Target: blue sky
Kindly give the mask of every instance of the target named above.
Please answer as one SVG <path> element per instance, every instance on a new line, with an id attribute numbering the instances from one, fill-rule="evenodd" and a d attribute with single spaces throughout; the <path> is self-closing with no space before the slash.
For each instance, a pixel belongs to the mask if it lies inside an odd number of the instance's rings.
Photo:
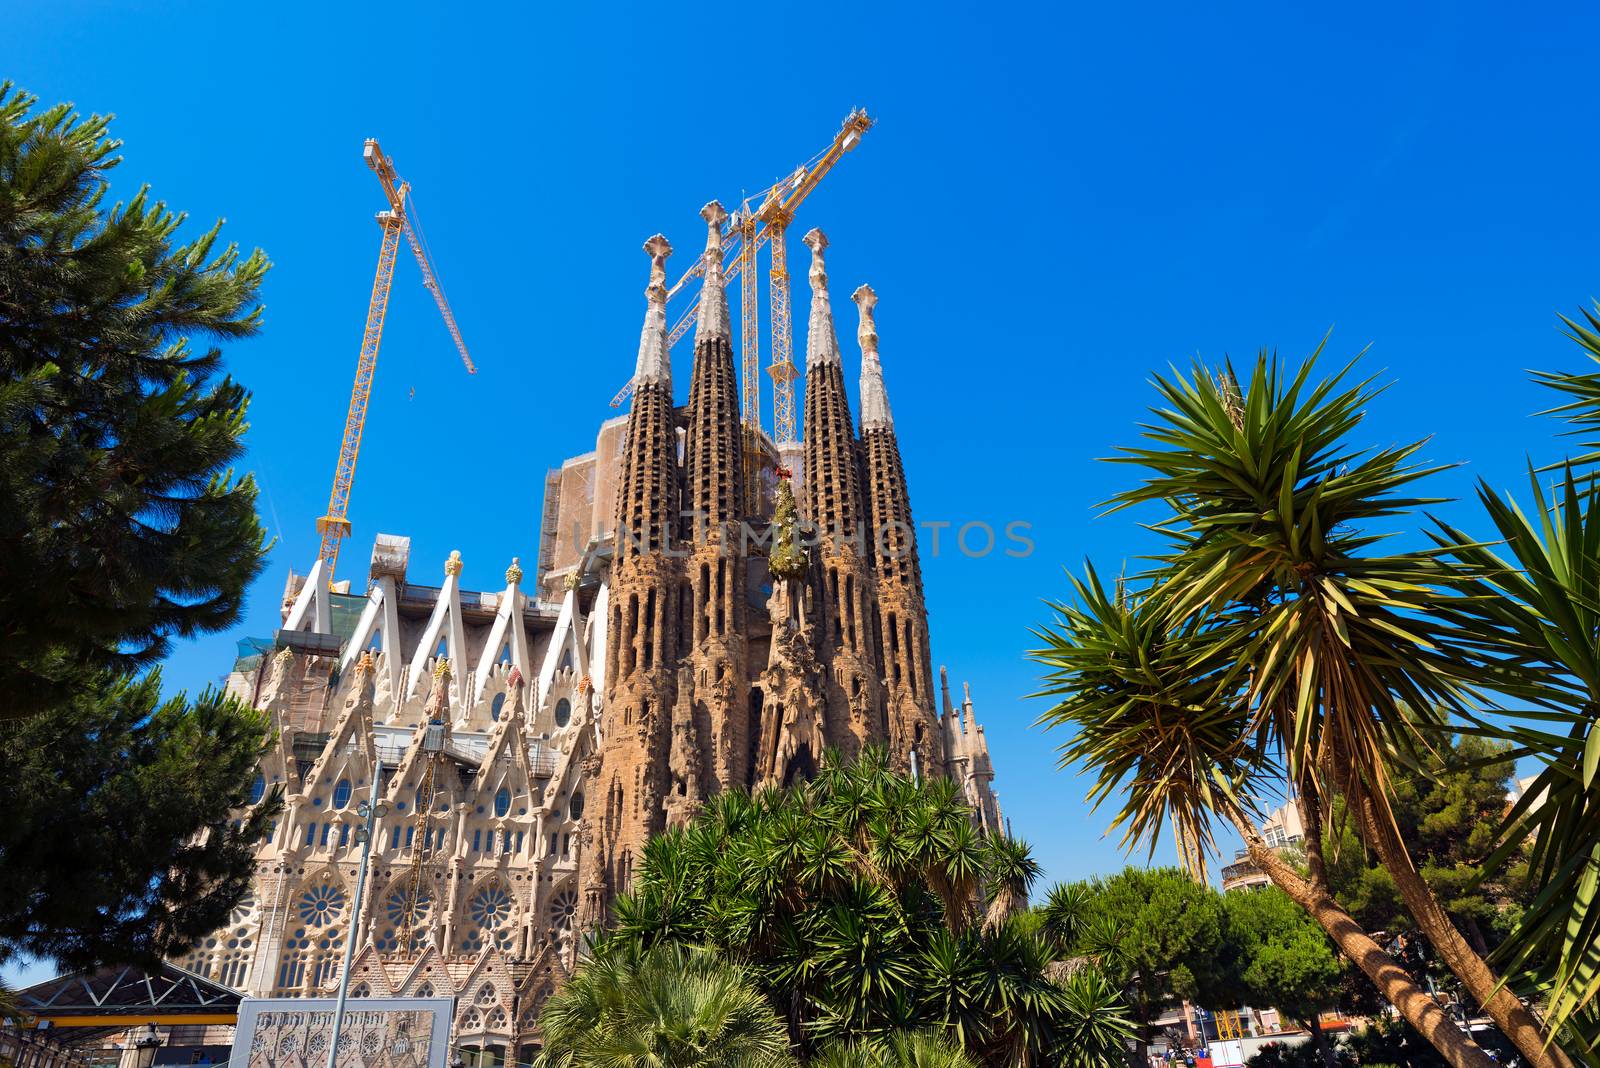
<path id="1" fill-rule="evenodd" d="M 1053 739 L 1036 732 L 1029 631 L 1086 557 L 1108 571 L 1149 544 L 1128 516 L 1096 513 L 1132 473 L 1096 460 L 1135 438 L 1153 368 L 1272 346 L 1299 357 L 1329 330 L 1338 357 L 1372 346 L 1364 366 L 1394 382 L 1360 433 L 1374 444 L 1431 436 L 1427 458 L 1464 464 L 1434 486 L 1459 497 L 1477 476 L 1515 486 L 1528 453 L 1544 462 L 1564 449 L 1523 369 L 1579 366 L 1555 321 L 1600 291 L 1593 227 L 1599 145 L 1592 133 L 1594 12 L 1549 5 L 1535 17 L 1500 5 L 1142 5 L 868 9 L 862 5 L 699 7 L 386 5 L 113 5 L 61 1 L 13 6 L 0 71 L 44 99 L 112 113 L 125 146 L 118 193 L 144 182 L 200 225 L 226 216 L 226 236 L 271 255 L 265 332 L 229 351 L 231 370 L 254 391 L 248 467 L 262 480 L 261 512 L 277 543 L 237 630 L 181 647 L 166 668 L 169 685 L 196 689 L 227 671 L 235 637 L 271 633 L 286 572 L 313 562 L 376 256 L 381 193 L 359 157 L 363 137 L 377 136 L 415 188 L 420 218 L 480 374 L 467 377 L 409 259 L 398 270 L 351 512 L 356 531 L 340 574 L 359 576 L 374 532 L 409 533 L 420 577 L 460 549 L 468 588 L 494 588 L 511 556 L 534 558 L 545 468 L 590 447 L 609 398 L 631 373 L 648 264 L 639 244 L 659 229 L 675 243 L 680 272 L 704 241 L 699 205 L 763 187 L 823 146 L 853 105 L 881 120 L 804 207 L 795 232 L 824 227 L 849 374 L 859 365 L 847 294 L 863 281 L 876 287 L 882 354 L 918 519 L 1032 524 L 1033 555 L 974 559 L 947 550 L 924 564 L 936 659 L 972 687 L 995 756 L 1002 806 L 1055 880 L 1115 869 L 1123 857 L 1081 801 L 1087 783 L 1053 768 Z M 795 322 L 805 321 L 804 257 L 795 247 Z M 1445 512 L 1482 530 L 1474 505 Z M 687 382 L 688 345 L 677 350 L 679 387 Z"/>

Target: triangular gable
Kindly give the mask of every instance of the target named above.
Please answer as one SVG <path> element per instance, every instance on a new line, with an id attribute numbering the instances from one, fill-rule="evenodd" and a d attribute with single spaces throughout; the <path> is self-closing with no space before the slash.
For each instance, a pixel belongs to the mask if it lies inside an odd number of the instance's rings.
<path id="1" fill-rule="evenodd" d="M 310 792 L 338 779 L 353 769 L 367 776 L 376 765 L 376 752 L 373 738 L 372 721 L 374 680 L 376 665 L 370 657 L 365 657 L 356 664 L 356 676 L 351 685 L 344 707 L 323 751 L 314 764 L 303 789 Z M 352 740 L 355 744 L 353 752 L 349 751 Z"/>
<path id="2" fill-rule="evenodd" d="M 282 629 L 289 631 L 311 630 L 317 633 L 325 634 L 331 632 L 331 610 L 325 561 L 319 557 L 306 578 L 299 592 Z"/>
<path id="3" fill-rule="evenodd" d="M 458 718 L 466 718 L 470 705 L 482 699 L 491 675 L 503 652 L 508 650 L 510 663 L 517 668 L 525 679 L 531 677 L 531 654 L 523 617 L 523 610 L 526 598 L 519 589 L 523 573 L 515 557 L 506 574 L 507 586 L 500 598 L 495 618 L 473 679 L 473 687 L 468 700 L 458 712 Z"/>
<path id="4" fill-rule="evenodd" d="M 380 574 L 374 581 L 355 631 L 347 643 L 339 665 L 341 674 L 347 672 L 363 653 L 370 650 L 375 638 L 377 642 L 375 657 L 387 683 L 387 691 L 390 695 L 399 692 L 402 680 L 402 658 L 396 582 L 392 575 Z"/>
<path id="5" fill-rule="evenodd" d="M 431 671 L 439 641 L 443 638 L 446 648 L 445 654 L 453 666 L 467 664 L 467 647 L 464 623 L 462 618 L 459 581 L 462 565 L 459 552 L 453 550 L 445 566 L 446 575 L 428 623 L 413 655 L 401 699 L 409 699 L 417 694 L 423 678 Z M 464 693 L 468 684 L 465 671 L 452 671 L 450 695 L 453 706 L 458 712 L 465 707 Z"/>
<path id="6" fill-rule="evenodd" d="M 541 699 L 551 692 L 556 672 L 561 669 L 564 660 L 570 660 L 570 670 L 581 671 L 588 662 L 583 646 L 582 639 L 584 621 L 578 606 L 576 589 L 568 589 L 565 594 L 557 620 L 538 676 L 537 693 Z"/>

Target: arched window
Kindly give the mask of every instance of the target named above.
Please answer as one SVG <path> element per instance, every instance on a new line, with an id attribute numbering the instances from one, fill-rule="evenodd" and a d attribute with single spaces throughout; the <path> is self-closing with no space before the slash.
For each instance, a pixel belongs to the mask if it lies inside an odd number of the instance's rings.
<path id="1" fill-rule="evenodd" d="M 248 803 L 252 805 L 259 803 L 263 798 L 266 786 L 264 775 L 258 771 L 253 780 L 250 789 L 248 799 Z"/>
<path id="2" fill-rule="evenodd" d="M 499 721 L 505 701 L 506 696 L 503 692 L 495 696 L 492 702 L 491 709 L 491 718 L 495 721 Z"/>
<path id="3" fill-rule="evenodd" d="M 349 802 L 352 792 L 352 787 L 349 779 L 340 779 L 336 784 L 333 791 L 332 802 L 334 809 L 343 810 Z"/>
<path id="4" fill-rule="evenodd" d="M 571 717 L 571 702 L 563 696 L 556 704 L 554 712 L 555 723 L 557 727 L 563 728 L 569 724 Z"/>
<path id="5" fill-rule="evenodd" d="M 501 787 L 495 796 L 494 801 L 494 809 L 496 817 L 503 817 L 507 815 L 511 801 L 511 795 L 508 787 Z"/>
<path id="6" fill-rule="evenodd" d="M 580 819 L 584 810 L 585 798 L 583 792 L 579 791 L 573 794 L 569 808 L 569 814 L 571 819 L 576 820 Z"/>
<path id="7" fill-rule="evenodd" d="M 415 992 L 414 996 L 420 998 L 430 998 L 435 996 L 435 992 L 432 984 L 428 982 L 424 982 Z"/>
<path id="8" fill-rule="evenodd" d="M 368 998 L 372 996 L 370 987 L 367 983 L 363 982 L 357 984 L 349 990 L 349 997 L 354 998 Z"/>

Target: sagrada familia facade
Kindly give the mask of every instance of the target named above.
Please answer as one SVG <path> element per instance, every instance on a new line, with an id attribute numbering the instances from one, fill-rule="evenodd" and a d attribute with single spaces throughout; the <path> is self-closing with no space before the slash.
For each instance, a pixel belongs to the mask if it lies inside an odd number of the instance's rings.
<path id="1" fill-rule="evenodd" d="M 351 996 L 456 995 L 455 1045 L 489 1051 L 497 1062 L 530 1060 L 541 1004 L 571 970 L 582 932 L 605 921 L 651 836 L 685 823 L 718 791 L 788 785 L 813 775 L 827 754 L 881 743 L 904 772 L 957 780 L 981 829 L 1000 830 L 992 764 L 968 694 L 954 704 L 942 667 L 935 687 L 915 528 L 882 370 L 871 287 L 856 289 L 861 356 L 859 434 L 849 408 L 820 231 L 809 232 L 811 294 L 802 443 L 774 443 L 742 424 L 723 271 L 723 208 L 705 207 L 708 236 L 687 407 L 676 407 L 668 345 L 665 237 L 649 240 L 650 279 L 629 415 L 602 425 L 594 452 L 568 460 L 548 477 L 538 570 L 531 584 L 514 558 L 497 593 L 461 589 L 462 560 L 453 552 L 436 587 L 411 581 L 408 539 L 378 535 L 365 596 L 328 584 L 320 563 L 286 590 L 283 627 L 271 641 L 245 647 L 227 685 L 271 717 L 277 741 L 262 763 L 251 801 L 281 788 L 284 812 L 259 851 L 256 884 L 233 918 L 180 963 L 253 996 L 326 996 L 337 982 L 348 938 L 356 940 Z M 371 871 L 356 909 L 364 805 L 377 802 Z"/>

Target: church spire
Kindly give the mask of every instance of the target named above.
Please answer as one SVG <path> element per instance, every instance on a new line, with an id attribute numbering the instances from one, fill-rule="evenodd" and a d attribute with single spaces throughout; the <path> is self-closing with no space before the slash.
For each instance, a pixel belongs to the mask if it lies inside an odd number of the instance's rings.
<path id="1" fill-rule="evenodd" d="M 833 320 L 823 251 L 829 244 L 822 230 L 814 228 L 804 235 L 803 242 L 813 251 L 809 274 L 812 295 L 807 346 L 807 371 L 819 366 L 840 364 L 839 348 Z"/>
<path id="2" fill-rule="evenodd" d="M 877 297 L 870 285 L 863 284 L 852 295 L 851 299 L 857 304 L 860 318 L 857 337 L 862 351 L 862 367 L 860 379 L 860 419 L 862 433 L 874 429 L 893 429 L 893 422 L 884 382 L 882 366 L 878 354 L 878 337 L 875 326 L 874 313 Z"/>
<path id="3" fill-rule="evenodd" d="M 646 289 L 647 307 L 640 343 L 633 386 L 636 391 L 649 384 L 664 386 L 669 393 L 671 389 L 671 367 L 667 348 L 665 264 L 672 251 L 671 245 L 663 235 L 657 234 L 644 243 L 644 249 L 651 257 L 650 282 Z"/>
<path id="4" fill-rule="evenodd" d="M 715 336 L 731 339 L 730 318 L 725 289 L 723 235 L 722 226 L 729 216 L 719 201 L 713 200 L 702 208 L 700 214 L 708 223 L 708 233 L 706 247 L 702 257 L 704 277 L 697 318 L 696 345 Z"/>

